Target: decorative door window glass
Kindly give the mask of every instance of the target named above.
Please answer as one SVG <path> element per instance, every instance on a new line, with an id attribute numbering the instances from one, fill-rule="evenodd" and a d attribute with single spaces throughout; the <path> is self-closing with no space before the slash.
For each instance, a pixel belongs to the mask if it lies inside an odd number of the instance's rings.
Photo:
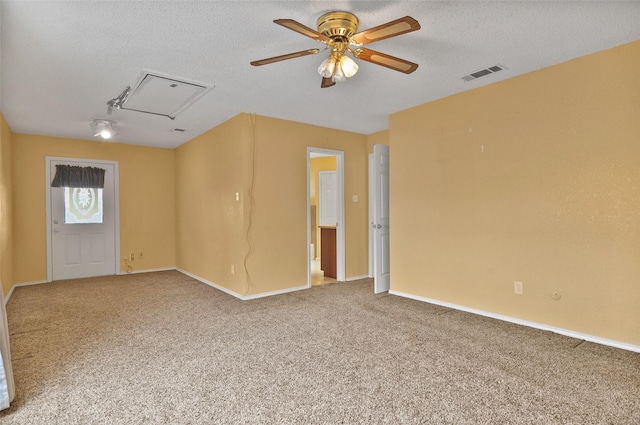
<path id="1" fill-rule="evenodd" d="M 103 189 L 87 188 L 74 188 L 64 187 L 65 224 L 74 224 L 103 223 L 103 199 L 102 195 Z"/>

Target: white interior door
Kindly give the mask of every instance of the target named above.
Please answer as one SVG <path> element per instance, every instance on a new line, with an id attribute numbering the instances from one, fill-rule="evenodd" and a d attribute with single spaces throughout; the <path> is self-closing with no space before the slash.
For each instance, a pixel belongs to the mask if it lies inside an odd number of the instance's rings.
<path id="1" fill-rule="evenodd" d="M 374 145 L 372 190 L 374 197 L 372 229 L 374 229 L 374 293 L 380 293 L 390 290 L 389 216 L 389 146 L 381 145 Z"/>
<path id="2" fill-rule="evenodd" d="M 336 172 L 332 171 L 321 171 L 319 174 L 319 197 L 318 201 L 319 205 L 319 226 L 336 226 L 338 220 L 337 203 L 336 180 Z"/>
<path id="3" fill-rule="evenodd" d="M 103 189 L 49 187 L 50 214 L 51 280 L 57 280 L 116 274 L 116 201 L 115 190 L 117 166 L 113 163 L 99 162 L 99 163 L 75 160 L 59 160 L 49 159 L 49 183 L 54 179 L 57 164 L 87 167 L 88 166 L 106 169 Z"/>

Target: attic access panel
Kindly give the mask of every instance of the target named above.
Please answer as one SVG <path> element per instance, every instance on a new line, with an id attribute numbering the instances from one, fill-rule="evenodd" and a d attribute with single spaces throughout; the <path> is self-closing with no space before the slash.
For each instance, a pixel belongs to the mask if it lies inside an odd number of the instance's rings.
<path id="1" fill-rule="evenodd" d="M 160 75 L 149 72 L 143 72 L 139 78 L 137 83 L 127 98 L 123 108 L 124 109 L 166 116 L 173 119 L 180 113 L 189 107 L 209 91 L 212 87 L 204 84 L 191 82 L 172 77 Z"/>

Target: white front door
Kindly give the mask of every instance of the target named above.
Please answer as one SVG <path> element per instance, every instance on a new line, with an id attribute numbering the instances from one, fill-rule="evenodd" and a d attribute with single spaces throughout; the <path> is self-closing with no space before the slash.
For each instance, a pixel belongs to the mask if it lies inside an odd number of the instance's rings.
<path id="1" fill-rule="evenodd" d="M 381 145 L 374 145 L 373 164 L 373 173 L 372 190 L 374 198 L 373 213 L 373 220 L 371 224 L 374 230 L 374 292 L 379 293 L 389 291 L 390 287 L 389 219 L 389 146 Z"/>
<path id="2" fill-rule="evenodd" d="M 57 280 L 116 274 L 116 202 L 115 189 L 117 168 L 115 163 L 107 162 L 92 162 L 69 159 L 49 159 L 49 182 L 53 181 L 56 171 L 56 165 L 88 166 L 106 169 L 103 189 L 49 187 L 50 217 L 51 222 L 49 226 L 51 250 L 51 280 Z"/>

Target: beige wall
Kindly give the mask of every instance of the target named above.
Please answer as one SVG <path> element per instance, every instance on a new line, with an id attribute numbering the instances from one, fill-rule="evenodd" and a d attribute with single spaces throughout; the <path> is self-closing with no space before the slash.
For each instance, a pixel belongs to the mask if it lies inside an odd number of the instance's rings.
<path id="1" fill-rule="evenodd" d="M 44 166 L 46 156 L 67 157 L 119 161 L 120 183 L 120 221 L 121 253 L 145 253 L 132 264 L 134 271 L 176 267 L 224 287 L 240 295 L 250 295 L 307 285 L 306 186 L 306 158 L 308 146 L 345 151 L 345 185 L 346 277 L 357 277 L 367 275 L 367 153 L 366 136 L 303 124 L 244 114 L 234 118 L 174 150 L 21 134 L 12 135 L 13 177 L 14 245 L 13 258 L 14 274 L 11 284 L 46 280 L 46 219 Z M 351 202 L 353 195 L 358 195 L 360 202 Z M 127 271 L 122 260 L 120 270 Z"/>
<path id="2" fill-rule="evenodd" d="M 12 183 L 12 133 L 2 114 L 0 112 L 0 123 L 1 127 L 0 136 L 0 278 L 2 285 L 3 296 L 7 296 L 13 285 L 13 225 L 12 198 L 13 194 Z"/>
<path id="3" fill-rule="evenodd" d="M 241 295 L 248 294 L 243 261 L 249 248 L 247 241 L 247 229 L 250 211 L 244 207 L 250 204 L 251 167 L 252 157 L 250 138 L 250 115 L 241 114 L 177 148 L 176 153 L 176 177 L 177 267 Z M 235 275 L 231 269 L 235 266 Z"/>
<path id="4" fill-rule="evenodd" d="M 120 244 L 121 253 L 133 252 L 137 254 L 143 252 L 144 256 L 131 263 L 134 271 L 175 267 L 175 167 L 173 150 L 111 143 L 20 134 L 14 134 L 12 140 L 13 156 L 13 190 L 14 232 L 13 283 L 33 282 L 47 279 L 46 230 L 45 156 L 50 156 L 119 161 Z M 121 258 L 120 271 L 126 270 Z"/>
<path id="5" fill-rule="evenodd" d="M 255 124 L 256 144 L 254 223 L 254 230 L 251 235 L 254 254 L 248 258 L 249 270 L 261 288 L 253 288 L 257 292 L 273 291 L 308 284 L 307 268 L 308 260 L 306 207 L 307 203 L 307 146 L 344 151 L 345 163 L 345 251 L 346 278 L 366 276 L 368 272 L 367 227 L 367 153 L 366 136 L 359 134 L 261 116 L 257 116 Z M 359 202 L 352 202 L 352 195 L 358 195 Z"/>
<path id="6" fill-rule="evenodd" d="M 345 195 L 350 202 L 354 194 L 359 195 L 360 203 L 347 202 L 345 209 L 346 253 L 346 278 L 367 275 L 367 210 L 366 206 L 367 170 L 366 136 L 347 132 L 249 114 L 241 114 L 178 148 L 176 156 L 177 170 L 177 201 L 178 267 L 241 295 L 248 296 L 303 286 L 308 284 L 307 269 L 308 261 L 306 208 L 307 202 L 307 146 L 345 151 Z M 232 264 L 239 264 L 235 275 L 231 275 Z M 235 201 L 235 192 L 240 192 L 240 202 Z"/>
<path id="7" fill-rule="evenodd" d="M 640 42 L 635 42 L 393 114 L 390 121 L 391 171 L 391 289 L 398 291 L 636 345 L 640 344 L 640 111 Z M 513 281 L 524 282 L 524 295 L 514 295 Z M 562 295 L 560 301 L 551 299 L 556 290 Z"/>

